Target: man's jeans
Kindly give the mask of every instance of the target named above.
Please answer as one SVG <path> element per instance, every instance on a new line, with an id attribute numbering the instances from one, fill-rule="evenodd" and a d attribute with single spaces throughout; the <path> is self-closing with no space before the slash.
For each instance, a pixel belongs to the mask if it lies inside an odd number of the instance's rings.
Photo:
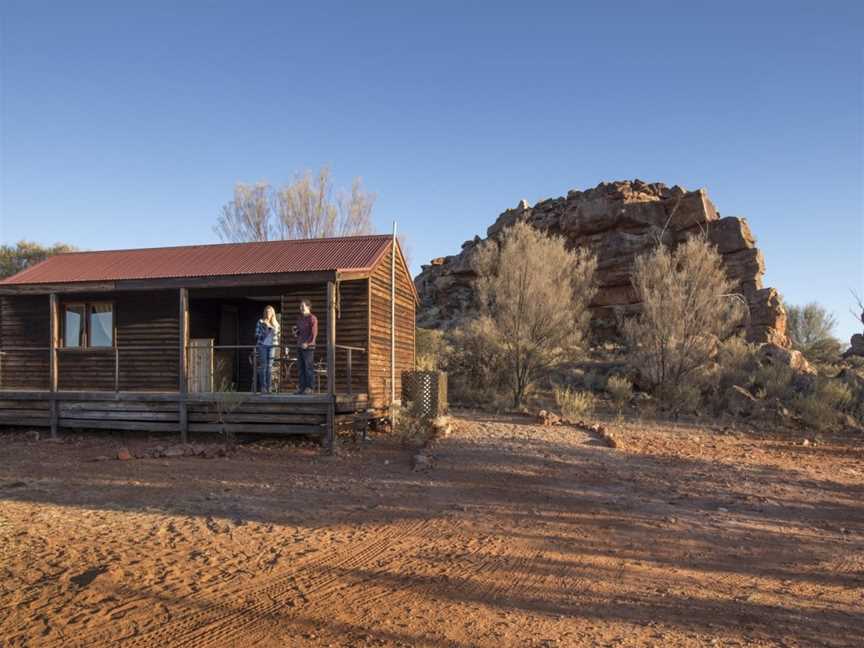
<path id="1" fill-rule="evenodd" d="M 299 348 L 297 350 L 298 357 L 299 387 L 300 392 L 306 389 L 314 389 L 314 348 L 309 348 L 305 349 Z"/>

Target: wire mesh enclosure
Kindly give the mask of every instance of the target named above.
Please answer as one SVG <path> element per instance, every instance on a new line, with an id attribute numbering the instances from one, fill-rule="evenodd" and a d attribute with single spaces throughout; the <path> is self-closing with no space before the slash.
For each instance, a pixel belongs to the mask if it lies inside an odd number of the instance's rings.
<path id="1" fill-rule="evenodd" d="M 448 410 L 447 397 L 447 373 L 439 371 L 407 371 L 402 373 L 402 403 L 413 402 L 419 414 L 429 417 L 434 417 L 446 414 Z"/>

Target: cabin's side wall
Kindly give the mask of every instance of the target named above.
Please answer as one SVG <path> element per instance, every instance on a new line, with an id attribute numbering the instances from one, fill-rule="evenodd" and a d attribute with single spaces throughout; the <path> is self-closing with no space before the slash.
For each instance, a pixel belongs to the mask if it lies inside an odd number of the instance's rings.
<path id="1" fill-rule="evenodd" d="M 368 296 L 367 279 L 340 282 L 339 287 L 339 308 L 337 312 L 336 331 L 336 344 L 368 349 Z M 299 303 L 304 298 L 310 299 L 312 311 L 318 319 L 318 336 L 316 342 L 315 362 L 326 361 L 328 311 L 326 301 L 326 285 L 282 287 L 282 321 L 284 344 L 293 345 L 291 330 L 299 314 Z M 352 352 L 352 372 L 351 385 L 353 393 L 366 393 L 368 384 L 368 369 L 366 353 Z M 348 393 L 347 369 L 347 350 L 336 349 L 336 393 Z M 322 390 L 327 382 L 322 380 Z"/>
<path id="2" fill-rule="evenodd" d="M 178 389 L 179 371 L 179 296 L 177 290 L 164 290 L 66 296 L 60 295 L 61 320 L 63 304 L 86 301 L 110 301 L 114 304 L 115 342 L 119 350 L 119 390 L 124 391 L 174 391 Z M 58 349 L 58 387 L 62 390 L 113 390 L 115 386 L 115 352 L 113 348 L 99 349 L 62 349 Z M 128 347 L 150 347 L 145 349 Z"/>
<path id="3" fill-rule="evenodd" d="M 370 315 L 369 398 L 372 408 L 385 408 L 390 404 L 391 320 L 391 250 L 389 249 L 373 270 L 370 282 Z M 396 331 L 395 348 L 395 382 L 396 400 L 401 399 L 401 372 L 414 369 L 415 347 L 415 299 L 413 289 L 413 283 L 397 246 L 395 306 L 395 327 Z"/>
<path id="4" fill-rule="evenodd" d="M 45 295 L 16 295 L 0 297 L 0 350 L 3 354 L 0 358 L 0 387 L 7 389 L 49 389 L 50 335 L 50 314 L 49 297 Z M 38 347 L 40 350 L 14 350 L 20 348 Z"/>

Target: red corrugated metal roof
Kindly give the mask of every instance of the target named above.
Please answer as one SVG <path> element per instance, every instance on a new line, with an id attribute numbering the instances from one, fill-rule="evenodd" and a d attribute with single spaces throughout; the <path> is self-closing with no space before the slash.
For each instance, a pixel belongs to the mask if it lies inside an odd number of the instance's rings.
<path id="1" fill-rule="evenodd" d="M 20 285 L 58 283 L 228 276 L 296 272 L 367 270 L 373 267 L 392 239 L 388 234 L 336 238 L 190 246 L 68 253 L 59 254 L 0 282 L 0 285 Z"/>

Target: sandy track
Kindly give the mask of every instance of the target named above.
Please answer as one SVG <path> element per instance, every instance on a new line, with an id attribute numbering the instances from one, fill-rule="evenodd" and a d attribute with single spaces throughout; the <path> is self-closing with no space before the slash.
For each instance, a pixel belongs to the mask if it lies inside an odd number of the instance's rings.
<path id="1" fill-rule="evenodd" d="M 807 645 L 854 646 L 864 634 L 864 472 L 860 440 L 830 439 L 806 448 L 770 435 L 729 435 L 696 428 L 620 425 L 624 450 L 607 449 L 585 433 L 568 428 L 543 429 L 519 420 L 480 416 L 461 419 L 458 433 L 436 446 L 437 466 L 431 473 L 412 473 L 407 452 L 385 438 L 329 459 L 306 447 L 245 447 L 230 459 L 91 461 L 112 452 L 117 440 L 86 436 L 61 444 L 28 441 L 21 435 L 0 437 L 0 646 L 354 646 Z M 129 437 L 132 448 L 148 441 Z"/>

